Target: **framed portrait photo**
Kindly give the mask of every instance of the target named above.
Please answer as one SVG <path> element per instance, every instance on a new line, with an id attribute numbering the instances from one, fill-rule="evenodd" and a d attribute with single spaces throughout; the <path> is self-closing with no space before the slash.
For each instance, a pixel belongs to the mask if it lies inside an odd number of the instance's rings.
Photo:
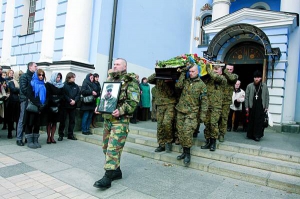
<path id="1" fill-rule="evenodd" d="M 116 109 L 120 91 L 121 87 L 121 82 L 104 82 L 102 88 L 101 94 L 100 96 L 100 100 L 99 104 L 97 108 L 98 112 L 103 113 L 108 113 L 110 114 Z"/>

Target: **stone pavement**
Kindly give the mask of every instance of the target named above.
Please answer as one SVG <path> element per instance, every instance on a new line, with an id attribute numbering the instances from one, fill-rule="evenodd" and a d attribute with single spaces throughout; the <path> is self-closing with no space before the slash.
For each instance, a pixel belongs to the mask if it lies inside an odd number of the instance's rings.
<path id="1" fill-rule="evenodd" d="M 106 190 L 97 189 L 92 186 L 94 182 L 103 176 L 104 172 L 103 168 L 104 160 L 104 156 L 99 146 L 80 141 L 73 141 L 66 139 L 56 144 L 46 145 L 46 135 L 42 134 L 40 140 L 42 147 L 41 149 L 30 149 L 26 146 L 20 147 L 15 144 L 15 139 L 9 141 L 6 137 L 7 131 L 0 130 L 0 199 L 5 198 L 109 198 L 115 199 L 120 198 L 124 199 L 163 198 L 253 198 L 300 198 L 300 195 L 294 194 L 279 190 L 208 173 L 193 169 L 179 166 L 123 152 L 121 164 L 121 168 L 123 172 L 123 179 L 114 181 L 111 188 Z M 284 135 L 268 132 L 263 140 L 258 143 L 253 142 L 253 144 L 266 144 L 277 139 L 279 143 L 272 143 L 275 147 L 280 146 L 293 149 L 293 151 L 299 151 L 300 145 L 292 147 L 290 145 L 299 143 L 299 134 L 294 134 Z M 144 127 L 155 128 L 155 123 L 147 122 L 142 122 L 134 126 L 141 125 Z M 228 133 L 227 139 L 232 139 L 245 141 L 232 133 Z"/>

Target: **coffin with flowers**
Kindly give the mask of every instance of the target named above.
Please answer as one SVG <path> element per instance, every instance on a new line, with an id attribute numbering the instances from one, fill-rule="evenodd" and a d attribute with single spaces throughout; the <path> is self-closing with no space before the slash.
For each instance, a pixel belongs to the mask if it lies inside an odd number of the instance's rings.
<path id="1" fill-rule="evenodd" d="M 200 69 L 199 74 L 200 72 L 200 76 L 203 76 L 207 74 L 206 67 L 207 60 L 198 56 L 197 54 L 182 54 L 184 55 L 177 56 L 168 60 L 162 61 L 157 61 L 156 64 L 155 70 L 157 79 L 171 79 L 176 80 L 180 77 L 180 72 L 177 70 L 181 68 L 193 66 L 194 64 L 198 65 Z"/>

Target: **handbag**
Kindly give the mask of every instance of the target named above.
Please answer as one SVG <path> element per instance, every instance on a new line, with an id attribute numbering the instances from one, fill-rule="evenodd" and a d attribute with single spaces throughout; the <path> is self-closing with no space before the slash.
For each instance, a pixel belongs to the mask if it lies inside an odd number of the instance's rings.
<path id="1" fill-rule="evenodd" d="M 236 108 L 239 108 L 241 103 L 241 102 L 236 101 L 238 100 L 234 100 L 234 104 Z"/>
<path id="2" fill-rule="evenodd" d="M 269 124 L 269 119 L 268 114 L 266 111 L 264 118 L 263 127 L 266 128 L 267 128 Z"/>
<path id="3" fill-rule="evenodd" d="M 58 113 L 58 107 L 49 107 L 50 111 L 53 113 Z"/>
<path id="4" fill-rule="evenodd" d="M 95 99 L 93 95 L 89 95 L 91 96 L 87 96 L 83 97 L 83 102 L 86 103 L 90 103 L 94 101 Z"/>
<path id="5" fill-rule="evenodd" d="M 27 106 L 26 111 L 34 113 L 38 113 L 39 111 L 37 106 L 35 105 L 30 101 L 29 101 Z"/>

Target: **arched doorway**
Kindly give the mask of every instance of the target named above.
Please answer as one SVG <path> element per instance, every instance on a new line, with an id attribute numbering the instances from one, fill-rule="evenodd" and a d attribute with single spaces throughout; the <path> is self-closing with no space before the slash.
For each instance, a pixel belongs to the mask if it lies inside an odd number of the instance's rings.
<path id="1" fill-rule="evenodd" d="M 253 75 L 254 71 L 259 70 L 266 73 L 268 71 L 264 70 L 264 64 L 266 56 L 265 57 L 264 51 L 264 47 L 261 45 L 255 42 L 248 41 L 246 42 L 242 42 L 232 47 L 226 54 L 224 60 L 225 63 L 234 65 L 234 73 L 235 73 L 239 76 L 239 80 L 242 82 L 241 87 L 244 91 L 245 90 L 247 85 L 252 82 L 253 82 Z"/>

